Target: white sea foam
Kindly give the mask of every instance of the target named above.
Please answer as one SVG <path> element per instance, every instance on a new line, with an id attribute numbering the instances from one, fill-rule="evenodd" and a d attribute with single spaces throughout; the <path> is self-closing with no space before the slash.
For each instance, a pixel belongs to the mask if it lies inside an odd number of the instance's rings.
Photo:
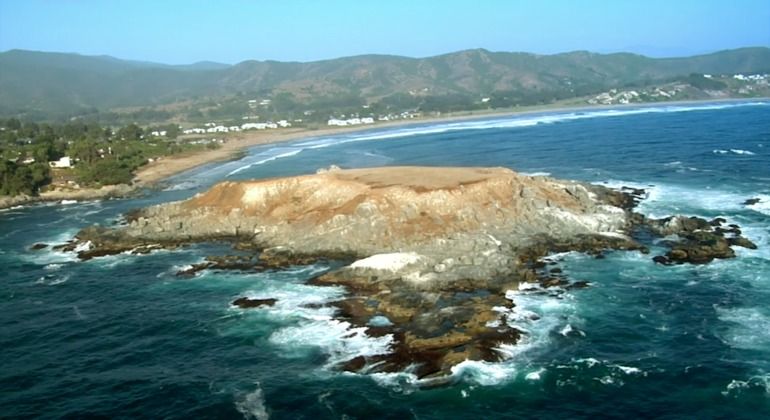
<path id="1" fill-rule="evenodd" d="M 187 180 L 167 187 L 162 190 L 165 191 L 178 191 L 194 189 L 200 186 L 200 182 L 189 180 Z"/>
<path id="2" fill-rule="evenodd" d="M 358 356 L 371 356 L 390 353 L 393 342 L 392 334 L 379 337 L 370 337 L 366 335 L 367 327 L 354 327 L 348 322 L 336 320 L 329 316 L 319 316 L 318 319 L 302 321 L 299 325 L 282 328 L 272 333 L 269 338 L 270 342 L 285 348 L 284 355 L 303 354 L 306 348 L 320 348 L 330 357 L 326 366 L 330 367 Z"/>
<path id="3" fill-rule="evenodd" d="M 65 252 L 52 249 L 52 246 L 47 248 L 35 251 L 26 252 L 20 255 L 22 259 L 38 264 L 44 265 L 53 264 L 59 264 L 67 262 L 78 261 L 76 254 L 71 252 Z M 55 245 L 63 244 L 72 239 L 78 230 L 76 229 L 71 229 L 66 231 L 60 232 L 50 237 L 45 238 L 41 238 L 35 242 L 45 243 Z"/>
<path id="4" fill-rule="evenodd" d="M 719 336 L 724 342 L 732 347 L 745 349 L 762 350 L 767 350 L 770 346 L 770 314 L 765 308 L 753 307 L 740 307 L 736 308 L 717 308 L 717 313 L 720 320 L 729 324 L 726 331 Z"/>
<path id="5" fill-rule="evenodd" d="M 241 294 L 251 299 L 276 299 L 275 305 L 246 311 L 233 307 L 232 310 L 250 314 L 259 313 L 282 326 L 272 332 L 268 339 L 273 344 L 282 347 L 281 354 L 288 357 L 302 357 L 314 349 L 319 349 L 328 356 L 327 368 L 358 356 L 369 356 L 389 353 L 393 340 L 393 336 L 371 337 L 366 334 L 367 327 L 356 327 L 348 322 L 333 319 L 335 309 L 321 305 L 343 298 L 345 291 L 342 287 L 320 287 L 282 280 L 267 280 L 259 283 L 257 289 L 245 291 Z M 302 273 L 295 273 L 290 277 L 305 278 L 318 266 L 303 268 Z"/>
<path id="6" fill-rule="evenodd" d="M 547 177 L 551 175 L 551 173 L 549 172 L 520 172 L 521 175 L 536 177 Z"/>
<path id="7" fill-rule="evenodd" d="M 229 172 L 226 176 L 229 177 L 243 171 L 256 166 L 279 159 L 294 156 L 305 150 L 301 148 L 274 148 L 251 157 L 259 159 L 248 163 Z"/>
<path id="8" fill-rule="evenodd" d="M 672 184 L 657 184 L 653 186 L 644 187 L 648 195 L 638 206 L 639 211 L 651 217 L 658 218 L 684 213 L 688 214 L 701 215 L 703 211 L 714 212 L 737 212 L 747 208 L 759 212 L 764 212 L 770 210 L 768 204 L 770 197 L 764 194 L 755 195 L 738 193 L 714 188 L 696 188 Z M 748 198 L 760 198 L 760 202 L 751 206 L 744 206 L 743 202 Z"/>
<path id="9" fill-rule="evenodd" d="M 723 396 L 737 395 L 747 390 L 754 388 L 763 389 L 766 394 L 770 394 L 770 374 L 765 373 L 761 373 L 751 377 L 746 380 L 742 380 L 734 379 L 727 385 L 722 393 Z"/>
<path id="10" fill-rule="evenodd" d="M 525 379 L 531 381 L 537 381 L 541 380 L 542 376 L 542 374 L 546 372 L 546 368 L 541 368 L 537 370 L 529 373 L 525 376 Z"/>
<path id="11" fill-rule="evenodd" d="M 70 278 L 70 274 L 58 275 L 47 274 L 39 278 L 34 282 L 37 284 L 52 286 L 61 284 L 67 282 Z"/>
<path id="12" fill-rule="evenodd" d="M 618 365 L 611 365 L 610 367 L 616 368 L 617 369 L 623 372 L 624 374 L 629 375 L 641 375 L 644 373 L 641 369 L 634 367 Z"/>
<path id="13" fill-rule="evenodd" d="M 752 210 L 766 215 L 770 215 L 770 195 L 764 194 L 759 194 L 752 197 L 760 199 L 757 203 L 745 206 L 747 208 Z"/>
<path id="14" fill-rule="evenodd" d="M 485 386 L 497 385 L 510 380 L 515 377 L 517 370 L 516 365 L 510 362 L 496 363 L 466 360 L 452 367 L 451 370 L 452 374 L 456 379 Z"/>
<path id="15" fill-rule="evenodd" d="M 263 392 L 261 386 L 257 383 L 255 389 L 248 393 L 241 393 L 237 398 L 235 405 L 236 409 L 247 419 L 266 420 L 270 417 L 269 416 L 265 403 Z"/>
<path id="16" fill-rule="evenodd" d="M 722 155 L 726 155 L 732 153 L 732 154 L 741 155 L 755 155 L 755 153 L 751 151 L 740 149 L 727 149 L 729 150 L 721 149 L 714 149 L 711 153 Z"/>

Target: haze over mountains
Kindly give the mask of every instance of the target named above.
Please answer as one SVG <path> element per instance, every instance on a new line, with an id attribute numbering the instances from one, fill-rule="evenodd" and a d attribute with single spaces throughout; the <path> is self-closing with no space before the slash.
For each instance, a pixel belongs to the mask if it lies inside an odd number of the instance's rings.
<path id="1" fill-rule="evenodd" d="M 477 98 L 503 92 L 522 95 L 547 93 L 557 98 L 589 95 L 611 88 L 646 85 L 673 80 L 694 73 L 706 74 L 770 73 L 770 49 L 763 47 L 737 49 L 690 57 L 657 59 L 629 53 L 599 54 L 582 51 L 551 55 L 539 55 L 527 53 L 493 52 L 482 49 L 468 50 L 424 58 L 378 55 L 367 55 L 312 62 L 245 61 L 235 65 L 207 62 L 184 65 L 173 65 L 123 60 L 111 57 L 15 50 L 0 53 L 0 115 L 30 115 L 64 117 L 95 110 L 106 110 L 125 107 L 142 107 L 207 98 L 224 98 L 238 95 L 271 98 L 283 93 L 297 103 L 366 103 L 397 98 L 404 95 L 456 98 Z"/>

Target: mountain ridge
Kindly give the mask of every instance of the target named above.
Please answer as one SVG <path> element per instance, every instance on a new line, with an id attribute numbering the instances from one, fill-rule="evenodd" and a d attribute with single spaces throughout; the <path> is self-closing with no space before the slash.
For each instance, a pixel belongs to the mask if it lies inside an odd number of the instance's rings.
<path id="1" fill-rule="evenodd" d="M 586 51 L 576 51 L 547 55 L 519 52 L 497 52 L 479 48 L 421 58 L 379 54 L 371 54 L 308 62 L 291 62 L 247 60 L 233 65 L 210 62 L 176 65 L 119 59 L 114 57 L 15 50 L 0 53 L 0 115 L 32 113 L 62 115 L 126 107 L 154 106 L 202 97 L 219 98 L 241 94 L 270 99 L 282 94 L 299 104 L 327 103 L 364 104 L 382 100 L 396 101 L 416 96 L 462 100 L 495 94 L 522 95 L 548 94 L 552 96 L 576 97 L 596 93 L 606 89 L 662 81 L 695 73 L 724 74 L 770 72 L 770 47 L 746 47 L 690 57 L 652 58 L 632 53 L 603 54 Z"/>

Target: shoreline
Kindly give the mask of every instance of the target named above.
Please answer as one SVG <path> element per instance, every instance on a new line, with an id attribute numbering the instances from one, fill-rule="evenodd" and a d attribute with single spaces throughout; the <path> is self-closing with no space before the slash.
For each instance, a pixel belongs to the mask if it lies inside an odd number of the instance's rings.
<path id="1" fill-rule="evenodd" d="M 495 117 L 523 116 L 543 113 L 614 109 L 625 108 L 688 105 L 699 105 L 711 103 L 735 103 L 770 100 L 770 98 L 731 98 L 685 101 L 672 101 L 636 104 L 596 105 L 584 105 L 556 104 L 515 109 L 458 112 L 445 115 L 383 122 L 367 125 L 315 129 L 301 128 L 294 129 L 290 128 L 274 132 L 239 133 L 228 137 L 228 141 L 220 149 L 199 151 L 187 155 L 169 156 L 144 166 L 138 170 L 135 178 L 139 188 L 148 187 L 167 178 L 209 163 L 234 160 L 240 157 L 247 149 L 255 146 L 284 143 L 314 137 L 330 136 L 337 134 L 349 134 L 387 128 L 404 128 L 424 124 L 450 123 Z"/>
<path id="2" fill-rule="evenodd" d="M 149 188 L 168 178 L 210 163 L 230 161 L 237 159 L 244 155 L 249 148 L 264 145 L 285 143 L 309 138 L 354 133 L 391 128 L 403 128 L 426 124 L 434 124 L 458 122 L 495 117 L 512 117 L 539 114 L 631 108 L 640 108 L 660 106 L 696 105 L 727 103 L 737 103 L 770 100 L 770 98 L 759 97 L 757 98 L 731 98 L 606 105 L 576 104 L 565 103 L 500 110 L 464 111 L 443 115 L 391 121 L 356 126 L 312 129 L 308 128 L 290 128 L 272 131 L 263 131 L 246 133 L 242 132 L 227 137 L 227 142 L 217 149 L 192 152 L 163 157 L 142 167 L 136 173 L 133 186 L 124 184 L 99 188 L 87 188 L 74 191 L 61 191 L 57 190 L 44 192 L 37 196 L 24 196 L 0 197 L 0 209 L 44 202 L 53 202 L 65 200 L 89 200 L 126 197 L 143 188 Z"/>

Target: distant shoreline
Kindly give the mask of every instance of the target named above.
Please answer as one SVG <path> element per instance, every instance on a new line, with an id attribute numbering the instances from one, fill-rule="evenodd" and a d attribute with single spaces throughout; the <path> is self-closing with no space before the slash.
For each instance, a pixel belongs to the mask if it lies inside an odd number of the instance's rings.
<path id="1" fill-rule="evenodd" d="M 770 100 L 770 98 L 727 98 L 703 100 L 607 105 L 573 104 L 555 104 L 542 106 L 524 107 L 518 110 L 514 109 L 481 111 L 470 111 L 453 113 L 443 116 L 424 117 L 406 120 L 398 120 L 358 126 L 314 129 L 285 129 L 247 133 L 242 132 L 228 138 L 227 142 L 218 149 L 200 151 L 184 155 L 169 156 L 139 168 L 135 177 L 140 187 L 148 187 L 167 178 L 209 163 L 238 159 L 246 149 L 256 146 L 289 142 L 306 138 L 328 136 L 338 134 L 348 134 L 386 128 L 401 128 L 424 124 L 439 123 L 447 123 L 495 117 L 519 116 L 553 112 L 562 112 L 644 107 L 687 105 L 701 105 L 711 103 L 737 103 Z"/>
<path id="2" fill-rule="evenodd" d="M 308 138 L 353 133 L 390 128 L 401 128 L 424 124 L 446 123 L 486 119 L 492 117 L 510 117 L 540 114 L 626 108 L 642 108 L 660 106 L 695 105 L 726 103 L 738 103 L 770 100 L 770 98 L 760 97 L 756 98 L 733 98 L 606 105 L 575 104 L 563 103 L 513 109 L 458 112 L 440 116 L 424 117 L 406 120 L 398 120 L 365 125 L 316 129 L 294 128 L 254 132 L 243 132 L 227 137 L 227 142 L 217 149 L 183 153 L 178 155 L 166 156 L 143 166 L 136 173 L 133 185 L 106 186 L 100 189 L 83 189 L 69 192 L 65 191 L 55 191 L 45 192 L 36 197 L 26 196 L 0 197 L 0 209 L 42 202 L 52 202 L 66 200 L 88 200 L 125 197 L 142 188 L 148 188 L 168 178 L 210 163 L 234 160 L 242 156 L 247 149 L 255 146 L 284 143 Z"/>

